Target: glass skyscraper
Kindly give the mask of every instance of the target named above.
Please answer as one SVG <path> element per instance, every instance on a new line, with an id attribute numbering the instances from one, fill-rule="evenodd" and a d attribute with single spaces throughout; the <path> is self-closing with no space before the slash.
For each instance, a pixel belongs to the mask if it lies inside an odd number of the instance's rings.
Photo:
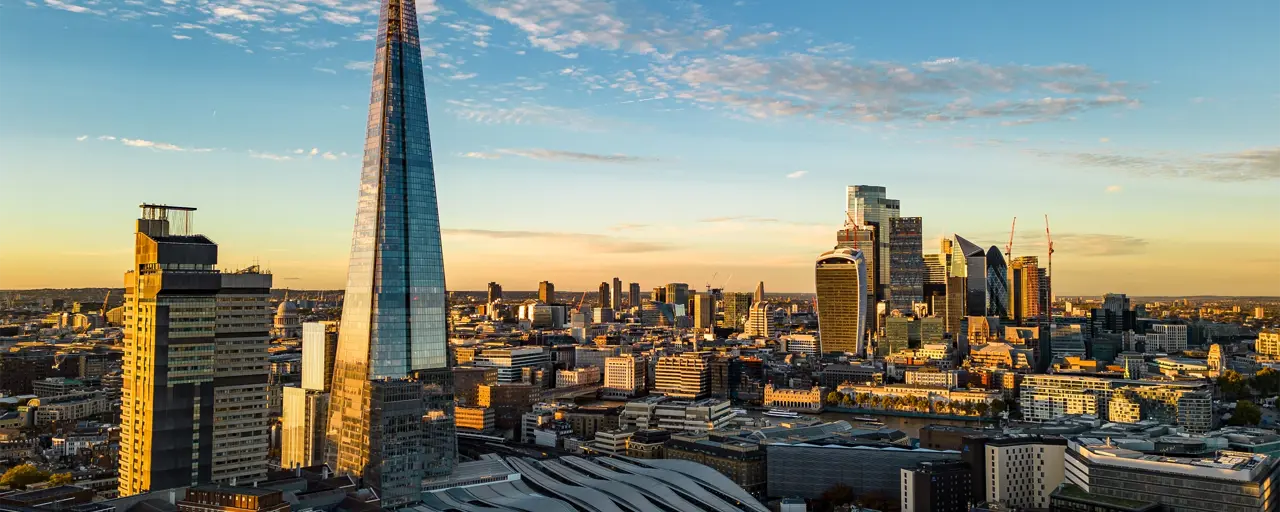
<path id="1" fill-rule="evenodd" d="M 423 477 L 450 473 L 456 457 L 452 415 L 452 378 L 448 368 L 446 296 L 439 221 L 415 3 L 411 0 L 382 0 L 361 181 L 334 372 L 328 429 L 330 463 L 337 472 L 363 478 L 364 484 L 379 490 L 384 508 L 418 501 Z"/>
<path id="2" fill-rule="evenodd" d="M 864 292 L 867 273 L 866 263 L 860 250 L 847 248 L 837 248 L 819 255 L 815 263 L 816 308 L 820 341 L 820 353 L 846 353 L 861 356 L 866 355 L 867 313 L 868 303 Z"/>

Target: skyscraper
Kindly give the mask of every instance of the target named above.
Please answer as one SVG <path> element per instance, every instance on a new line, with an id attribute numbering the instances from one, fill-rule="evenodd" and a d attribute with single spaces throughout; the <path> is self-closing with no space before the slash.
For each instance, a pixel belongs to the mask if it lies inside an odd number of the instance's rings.
<path id="1" fill-rule="evenodd" d="M 952 277 L 965 277 L 967 284 L 966 298 L 967 310 L 964 316 L 984 316 L 987 308 L 987 281 L 986 277 L 987 263 L 986 252 L 980 247 L 957 234 L 954 239 L 952 258 Z"/>
<path id="2" fill-rule="evenodd" d="M 715 315 L 714 307 L 715 305 L 715 298 L 709 293 L 697 293 L 694 295 L 693 324 L 694 329 L 700 332 L 708 332 L 712 327 Z"/>
<path id="3" fill-rule="evenodd" d="M 487 298 L 486 303 L 491 304 L 498 300 L 502 299 L 502 289 L 501 285 L 495 282 L 489 282 L 487 286 Z"/>
<path id="4" fill-rule="evenodd" d="M 752 302 L 752 295 L 744 292 L 726 292 L 723 296 L 723 320 L 721 324 L 722 327 L 734 329 L 742 329 L 750 312 L 749 309 Z"/>
<path id="5" fill-rule="evenodd" d="M 548 281 L 541 281 L 539 285 L 538 299 L 545 304 L 553 304 L 555 301 L 555 289 L 554 284 Z"/>
<path id="6" fill-rule="evenodd" d="M 757 286 L 755 290 L 753 299 L 754 303 L 759 303 L 764 302 L 764 285 L 763 281 L 760 281 Z"/>
<path id="7" fill-rule="evenodd" d="M 206 237 L 191 232 L 191 217 L 195 208 L 142 205 L 142 216 L 136 221 L 135 264 L 125 275 L 125 312 L 119 491 L 124 497 L 149 491 L 207 483 L 254 482 L 265 478 L 269 426 L 266 421 L 267 347 L 272 315 L 267 301 L 272 277 L 253 267 L 225 275 L 216 270 L 217 246 Z M 235 401 L 234 410 L 224 403 Z"/>
<path id="8" fill-rule="evenodd" d="M 642 302 L 640 283 L 629 283 L 628 294 L 628 307 L 640 307 Z"/>
<path id="9" fill-rule="evenodd" d="M 1010 298 L 1008 280 L 1008 272 L 1004 258 L 997 247 L 993 246 L 987 250 L 986 259 L 987 316 L 995 316 L 1006 320 L 1010 318 L 1008 303 Z"/>
<path id="10" fill-rule="evenodd" d="M 815 277 L 818 325 L 820 338 L 820 353 L 836 352 L 865 356 L 866 321 L 868 305 L 865 294 L 866 264 L 861 251 L 847 248 L 837 248 L 819 255 L 815 264 Z"/>
<path id="11" fill-rule="evenodd" d="M 622 311 L 623 309 L 622 299 L 623 295 L 622 286 L 622 281 L 616 276 L 612 281 L 610 288 L 610 299 L 609 306 L 615 311 Z"/>
<path id="12" fill-rule="evenodd" d="M 301 387 L 285 387 L 283 391 L 281 442 L 281 467 L 286 468 L 314 466 L 324 462 L 325 431 L 338 333 L 337 322 L 308 322 L 303 324 L 302 347 L 303 357 Z"/>
<path id="13" fill-rule="evenodd" d="M 846 188 L 846 209 L 856 225 L 862 226 L 866 225 L 875 226 L 876 247 L 874 251 L 868 251 L 866 247 L 860 248 L 866 257 L 867 252 L 874 252 L 876 268 L 874 274 L 877 278 L 876 300 L 887 298 L 885 291 L 879 288 L 888 288 L 889 283 L 891 250 L 889 237 L 890 219 L 900 217 L 900 201 L 886 198 L 886 188 L 881 186 L 853 185 Z M 868 259 L 868 266 L 874 263 Z"/>
<path id="14" fill-rule="evenodd" d="M 666 302 L 676 305 L 685 306 L 688 302 L 688 297 L 689 291 L 688 284 L 684 283 L 670 283 L 666 285 L 666 292 L 665 296 Z"/>
<path id="15" fill-rule="evenodd" d="M 896 217 L 889 220 L 889 269 L 890 307 L 909 314 L 914 303 L 924 303 L 923 287 L 925 280 L 925 267 L 922 242 L 922 219 L 918 217 Z"/>
<path id="16" fill-rule="evenodd" d="M 610 295 L 610 286 L 608 282 L 601 282 L 598 289 L 600 307 L 612 309 L 610 305 L 611 300 Z"/>
<path id="17" fill-rule="evenodd" d="M 1040 314 L 1040 288 L 1042 271 L 1038 266 L 1038 258 L 1034 256 L 1021 256 L 1013 259 L 1009 268 L 1010 304 L 1011 316 L 1015 323 L 1020 325 L 1027 322 L 1038 322 L 1037 318 Z"/>
<path id="18" fill-rule="evenodd" d="M 372 76 L 372 87 L 360 189 L 334 374 L 327 437 L 334 452 L 328 458 L 334 471 L 363 479 L 364 484 L 378 491 L 383 507 L 393 508 L 419 501 L 424 477 L 450 473 L 456 461 L 451 373 L 448 366 L 446 291 L 437 202 L 415 2 L 411 0 L 385 0 L 381 6 Z"/>

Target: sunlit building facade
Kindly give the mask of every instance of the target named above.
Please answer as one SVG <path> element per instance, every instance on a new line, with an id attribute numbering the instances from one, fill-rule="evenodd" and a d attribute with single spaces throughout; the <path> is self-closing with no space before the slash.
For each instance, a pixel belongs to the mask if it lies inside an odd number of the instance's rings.
<path id="1" fill-rule="evenodd" d="M 922 242 L 922 219 L 918 217 L 896 217 L 889 220 L 889 294 L 890 308 L 899 310 L 905 313 L 910 313 L 914 304 L 924 302 L 923 289 L 925 277 L 925 267 Z"/>
<path id="2" fill-rule="evenodd" d="M 327 437 L 333 452 L 327 458 L 335 471 L 364 479 L 364 484 L 378 490 L 383 507 L 396 507 L 420 501 L 421 483 L 426 476 L 449 474 L 456 460 L 451 372 L 448 367 L 446 295 L 439 220 L 415 2 L 411 0 L 387 0 L 382 3 L 376 43 L 365 152 L 331 398 Z"/>
<path id="3" fill-rule="evenodd" d="M 817 258 L 815 265 L 815 281 L 821 352 L 839 352 L 864 355 L 865 351 L 867 301 L 864 293 L 866 276 L 866 264 L 861 251 L 847 248 L 838 248 L 824 253 Z"/>

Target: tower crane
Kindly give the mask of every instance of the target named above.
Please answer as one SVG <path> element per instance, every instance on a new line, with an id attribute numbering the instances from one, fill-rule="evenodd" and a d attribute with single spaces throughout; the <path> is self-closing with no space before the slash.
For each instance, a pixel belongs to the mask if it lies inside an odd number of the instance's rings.
<path id="1" fill-rule="evenodd" d="M 1014 216 L 1012 224 L 1008 242 L 1005 247 L 1005 256 L 1006 264 L 1011 264 L 1011 251 L 1015 232 L 1016 228 L 1016 216 Z"/>
<path id="2" fill-rule="evenodd" d="M 1051 292 L 1052 282 L 1052 257 L 1055 250 L 1051 235 L 1048 216 L 1045 214 L 1046 233 L 1047 247 L 1048 245 L 1046 280 L 1047 287 L 1046 292 L 1046 302 L 1044 310 L 1046 324 L 1048 324 L 1051 318 L 1051 312 L 1053 297 Z"/>

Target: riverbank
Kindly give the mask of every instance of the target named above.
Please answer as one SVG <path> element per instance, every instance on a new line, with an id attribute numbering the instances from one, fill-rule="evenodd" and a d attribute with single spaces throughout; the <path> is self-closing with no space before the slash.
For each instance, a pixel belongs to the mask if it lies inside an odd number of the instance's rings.
<path id="1" fill-rule="evenodd" d="M 998 419 L 989 417 L 971 416 L 930 413 L 877 409 L 836 407 L 826 406 L 823 412 L 875 416 L 889 416 L 907 418 L 934 420 L 944 420 L 981 423 L 996 423 Z"/>

